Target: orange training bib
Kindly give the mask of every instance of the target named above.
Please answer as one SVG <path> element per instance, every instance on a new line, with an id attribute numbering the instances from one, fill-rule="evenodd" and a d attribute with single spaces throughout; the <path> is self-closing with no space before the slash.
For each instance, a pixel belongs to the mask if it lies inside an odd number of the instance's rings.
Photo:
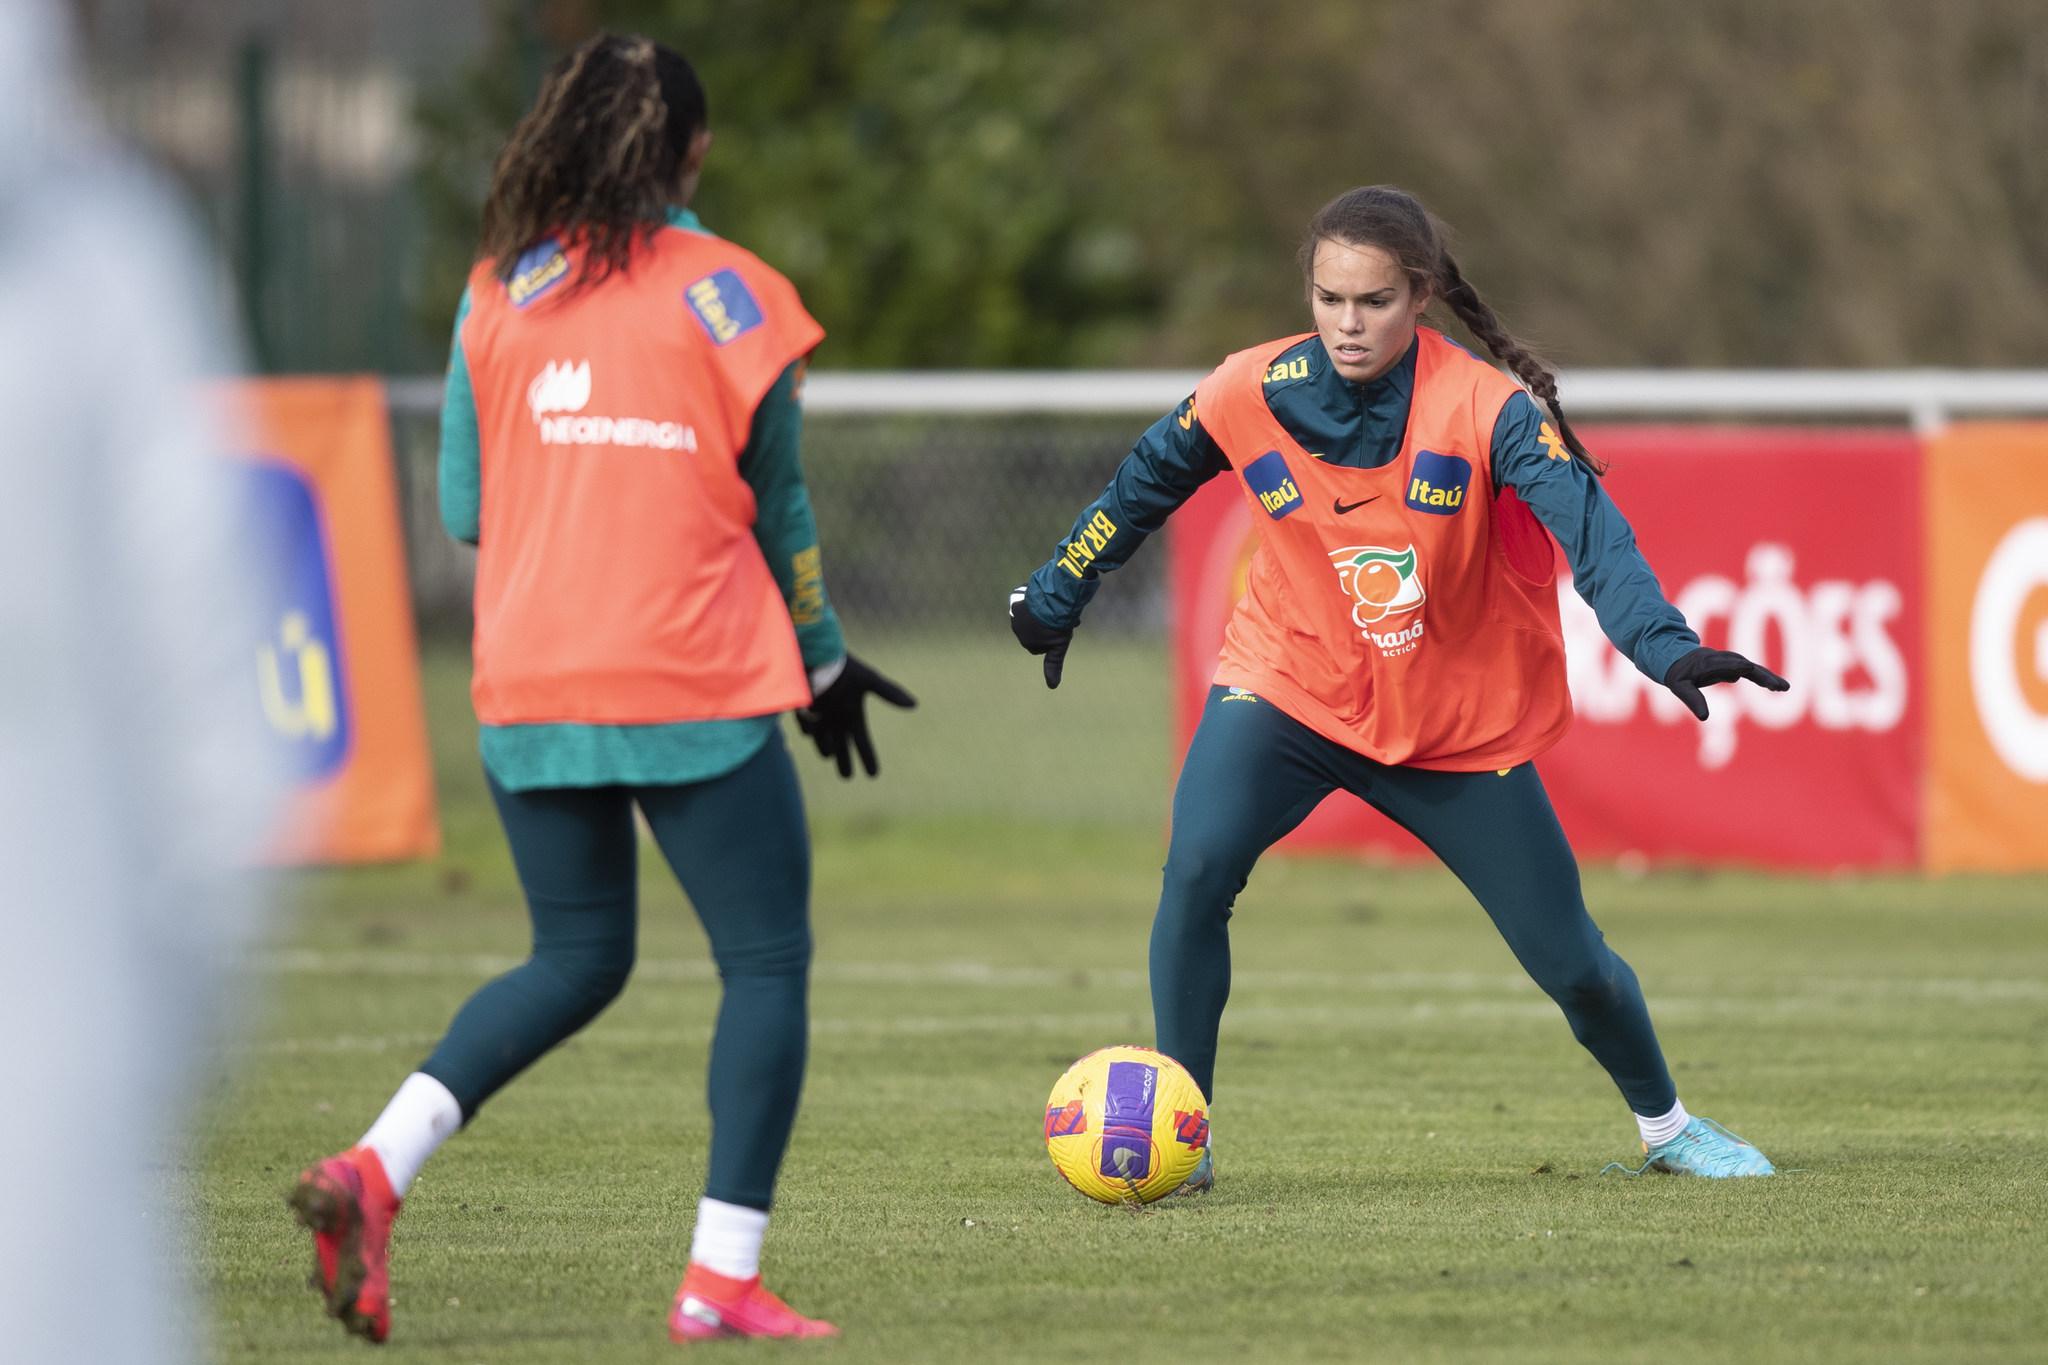
<path id="1" fill-rule="evenodd" d="M 736 467 L 758 405 L 783 369 L 815 348 L 824 334 L 785 279 L 745 250 L 708 234 L 668 227 L 634 253 L 631 268 L 584 290 L 569 288 L 581 264 L 579 249 L 546 240 L 528 253 L 508 282 L 481 263 L 470 276 L 471 308 L 459 337 L 476 401 L 481 457 L 481 519 L 475 602 L 473 698 L 479 720 L 490 725 L 557 722 L 643 724 L 770 714 L 809 704 L 810 692 L 787 607 L 752 534 L 755 500 Z"/>
<path id="2" fill-rule="evenodd" d="M 1236 471 L 1262 532 L 1246 589 L 1229 623 L 1215 681 L 1252 690 L 1318 733 L 1380 762 L 1461 771 L 1507 768 L 1541 754 L 1559 740 L 1571 721 L 1551 540 L 1524 503 L 1491 483 L 1491 429 L 1517 383 L 1432 330 L 1422 327 L 1407 429 L 1395 461 L 1369 470 L 1314 459 L 1286 431 L 1265 402 L 1262 380 L 1274 358 L 1306 336 L 1285 338 L 1231 356 L 1196 389 L 1195 410 Z"/>

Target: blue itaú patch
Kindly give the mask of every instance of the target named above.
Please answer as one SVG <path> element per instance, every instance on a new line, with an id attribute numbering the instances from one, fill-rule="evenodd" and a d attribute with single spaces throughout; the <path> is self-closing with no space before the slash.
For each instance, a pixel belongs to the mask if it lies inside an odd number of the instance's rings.
<path id="1" fill-rule="evenodd" d="M 1415 510 L 1435 515 L 1453 515 L 1462 509 L 1472 472 L 1472 465 L 1465 459 L 1424 449 L 1417 452 L 1412 469 L 1406 499 L 1407 506 Z"/>
<path id="2" fill-rule="evenodd" d="M 351 729 L 327 540 L 313 489 L 297 469 L 257 455 L 244 463 L 248 541 L 261 572 L 253 594 L 259 614 L 251 632 L 258 697 L 269 733 L 284 759 L 286 770 L 303 780 L 327 777 L 341 766 L 349 749 Z"/>
<path id="3" fill-rule="evenodd" d="M 1275 449 L 1260 456 L 1244 467 L 1243 477 L 1270 518 L 1277 520 L 1290 514 L 1302 505 L 1302 497 L 1280 452 Z"/>
<path id="4" fill-rule="evenodd" d="M 539 242 L 518 259 L 506 287 L 508 300 L 517 308 L 525 307 L 558 285 L 569 273 L 570 265 L 566 255 L 556 240 L 549 238 Z"/>
<path id="5" fill-rule="evenodd" d="M 730 269 L 723 269 L 692 283 L 684 292 L 685 299 L 714 343 L 723 346 L 763 323 L 763 315 L 756 300 L 738 274 Z"/>

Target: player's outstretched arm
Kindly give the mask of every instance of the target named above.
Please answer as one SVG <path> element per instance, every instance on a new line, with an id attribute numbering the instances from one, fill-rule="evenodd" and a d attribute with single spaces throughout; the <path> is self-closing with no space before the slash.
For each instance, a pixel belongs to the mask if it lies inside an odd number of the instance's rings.
<path id="1" fill-rule="evenodd" d="M 1700 639 L 1669 601 L 1636 543 L 1632 528 L 1592 471 L 1573 455 L 1527 394 L 1515 394 L 1503 408 L 1495 425 L 1491 454 L 1496 486 L 1513 489 L 1563 549 L 1572 571 L 1575 591 L 1592 607 L 1606 636 L 1646 677 L 1662 683 L 1675 660 L 1700 646 Z"/>
<path id="2" fill-rule="evenodd" d="M 1151 533 L 1204 484 L 1229 466 L 1226 458 L 1198 421 L 1192 397 L 1147 430 L 1121 464 L 1102 494 L 1081 512 L 1051 558 L 1010 595 L 1008 617 L 1013 632 L 1026 650 L 1043 658 L 1048 688 L 1059 685 L 1068 646 L 1082 613 L 1100 585 L 1101 575 L 1123 565 Z"/>
<path id="3" fill-rule="evenodd" d="M 1574 574 L 1575 587 L 1595 611 L 1608 638 L 1646 674 L 1670 689 L 1703 722 L 1709 715 L 1702 687 L 1746 680 L 1772 691 L 1788 691 L 1788 681 L 1736 652 L 1706 648 L 1663 593 L 1636 544 L 1631 528 L 1596 479 L 1572 457 L 1526 395 L 1515 395 L 1504 408 L 1495 426 L 1492 454 L 1496 483 L 1514 489 L 1565 550 Z"/>

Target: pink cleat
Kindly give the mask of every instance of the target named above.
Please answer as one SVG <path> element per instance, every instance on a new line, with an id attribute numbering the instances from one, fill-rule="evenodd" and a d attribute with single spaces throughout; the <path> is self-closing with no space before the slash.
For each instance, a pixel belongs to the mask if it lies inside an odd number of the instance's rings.
<path id="1" fill-rule="evenodd" d="M 301 1224 L 313 1232 L 317 1263 L 309 1284 L 323 1296 L 328 1314 L 340 1320 L 346 1330 L 378 1344 L 387 1340 L 390 1328 L 388 1260 L 392 1224 L 402 1202 L 393 1192 L 379 1156 L 368 1148 L 354 1148 L 304 1169 L 286 1200 Z"/>
<path id="2" fill-rule="evenodd" d="M 678 1291 L 668 1320 L 671 1341 L 684 1343 L 729 1337 L 810 1338 L 837 1336 L 839 1330 L 830 1322 L 802 1317 L 762 1285 L 759 1275 L 743 1280 L 720 1275 L 693 1261 Z"/>

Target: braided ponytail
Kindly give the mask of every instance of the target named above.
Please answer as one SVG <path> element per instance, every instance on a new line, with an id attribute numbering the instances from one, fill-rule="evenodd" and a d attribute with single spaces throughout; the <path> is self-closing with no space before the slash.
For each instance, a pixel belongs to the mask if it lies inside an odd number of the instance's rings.
<path id="1" fill-rule="evenodd" d="M 1496 359 L 1505 364 L 1554 417 L 1558 432 L 1568 450 L 1597 475 L 1605 474 L 1607 465 L 1589 452 L 1567 421 L 1559 401 L 1555 373 L 1505 328 L 1491 307 L 1484 302 L 1465 278 L 1449 251 L 1439 247 L 1438 296 Z"/>
<path id="2" fill-rule="evenodd" d="M 585 248 L 584 268 L 574 287 L 584 287 L 629 267 L 632 253 L 661 227 L 680 184 L 684 158 L 707 117 L 705 94 L 689 64 L 678 54 L 645 38 L 602 34 L 569 53 L 548 74 L 533 107 L 519 122 L 498 158 L 484 209 L 479 256 L 491 260 L 499 278 L 510 280 L 523 254 L 549 235 L 576 236 Z"/>
<path id="3" fill-rule="evenodd" d="M 1448 307 L 1471 334 L 1547 408 L 1567 449 L 1597 475 L 1608 467 L 1586 449 L 1562 413 L 1555 373 L 1508 330 L 1467 280 L 1444 244 L 1442 225 L 1411 194 L 1391 185 L 1356 188 L 1328 203 L 1312 220 L 1298 256 L 1305 276 L 1311 273 L 1316 245 L 1324 239 L 1379 247 L 1393 256 L 1416 290 L 1428 290 Z"/>

